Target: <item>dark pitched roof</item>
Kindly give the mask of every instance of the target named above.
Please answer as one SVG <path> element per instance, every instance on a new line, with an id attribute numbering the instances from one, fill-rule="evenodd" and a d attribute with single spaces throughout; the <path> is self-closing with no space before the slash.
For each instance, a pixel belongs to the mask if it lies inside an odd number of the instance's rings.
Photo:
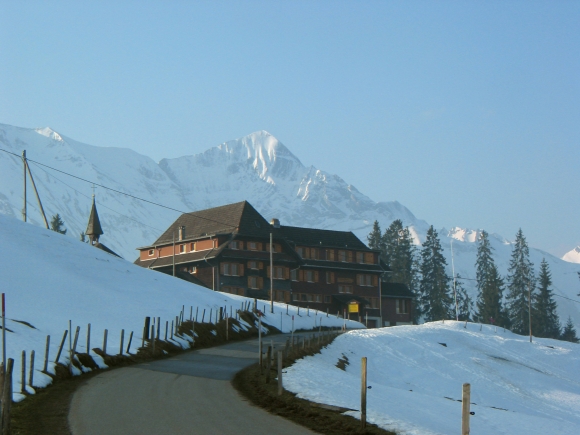
<path id="1" fill-rule="evenodd" d="M 400 283 L 386 282 L 381 283 L 381 297 L 413 298 L 413 294 L 407 286 L 406 284 Z"/>
<path id="2" fill-rule="evenodd" d="M 271 225 L 257 212 L 251 204 L 246 201 L 222 206 L 199 211 L 183 214 L 153 243 L 156 245 L 173 242 L 173 233 L 177 237 L 180 227 L 185 226 L 185 231 L 184 240 L 196 239 L 208 235 L 237 233 L 236 234 L 258 237 L 268 237 L 272 229 Z"/>
<path id="3" fill-rule="evenodd" d="M 94 245 L 93 246 L 106 252 L 112 255 L 122 258 L 122 257 L 103 244 L 99 242 Z"/>
<path id="4" fill-rule="evenodd" d="M 314 246 L 338 248 L 344 248 L 360 250 L 371 251 L 363 242 L 350 231 L 340 231 L 316 229 L 287 226 L 281 226 L 280 231 L 284 238 L 297 245 L 310 246 Z"/>
<path id="5" fill-rule="evenodd" d="M 85 232 L 87 236 L 93 235 L 98 237 L 104 233 L 102 229 L 97 211 L 94 196 L 93 197 L 93 201 L 87 228 Z"/>

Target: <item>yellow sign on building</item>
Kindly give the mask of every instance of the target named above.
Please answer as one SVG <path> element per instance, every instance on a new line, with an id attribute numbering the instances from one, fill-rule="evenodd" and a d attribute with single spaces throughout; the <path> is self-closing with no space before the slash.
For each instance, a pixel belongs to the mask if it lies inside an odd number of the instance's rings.
<path id="1" fill-rule="evenodd" d="M 349 305 L 348 309 L 349 313 L 358 313 L 359 311 L 359 304 L 356 302 L 350 302 Z"/>

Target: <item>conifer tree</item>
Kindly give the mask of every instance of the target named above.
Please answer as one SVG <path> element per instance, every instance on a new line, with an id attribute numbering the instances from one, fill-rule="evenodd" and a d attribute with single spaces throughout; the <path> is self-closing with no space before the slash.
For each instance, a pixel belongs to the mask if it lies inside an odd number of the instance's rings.
<path id="1" fill-rule="evenodd" d="M 559 338 L 560 334 L 560 323 L 557 311 L 557 305 L 553 298 L 553 294 L 551 288 L 552 283 L 550 270 L 548 264 L 544 258 L 541 263 L 538 279 L 538 292 L 533 296 L 532 307 L 532 331 L 535 336 L 549 338 Z"/>
<path id="2" fill-rule="evenodd" d="M 61 218 L 59 214 L 57 213 L 56 215 L 52 216 L 52 218 L 50 224 L 50 229 L 61 234 L 66 234 L 68 230 L 64 228 L 64 222 Z"/>
<path id="3" fill-rule="evenodd" d="M 570 317 L 568 317 L 568 320 L 565 326 L 561 335 L 561 340 L 577 343 L 579 342 L 574 325 Z"/>
<path id="4" fill-rule="evenodd" d="M 468 294 L 463 285 L 461 281 L 461 276 L 457 273 L 455 284 L 455 289 L 457 297 L 458 313 L 458 320 L 463 321 L 471 321 L 473 316 L 473 300 Z"/>
<path id="5" fill-rule="evenodd" d="M 487 231 L 482 231 L 478 242 L 476 266 L 476 276 L 478 292 L 478 296 L 476 305 L 477 311 L 477 320 L 482 323 L 493 323 L 500 326 L 505 326 L 505 315 L 502 304 L 504 283 L 499 273 L 492 256 L 492 249 Z"/>
<path id="6" fill-rule="evenodd" d="M 402 220 L 395 220 L 391 224 L 383 236 L 383 241 L 387 259 L 391 272 L 388 278 L 390 282 L 405 283 L 414 295 L 414 299 L 413 303 L 414 307 L 413 313 L 414 317 L 414 321 L 416 324 L 421 314 L 420 308 L 418 310 L 419 302 L 417 292 L 417 275 L 416 248 L 413 242 L 413 238 L 408 227 L 403 228 Z"/>
<path id="7" fill-rule="evenodd" d="M 431 321 L 447 319 L 451 317 L 450 313 L 452 302 L 451 290 L 449 284 L 450 280 L 446 273 L 445 267 L 447 263 L 442 253 L 442 248 L 437 234 L 432 225 L 428 230 L 426 239 L 421 251 L 421 263 L 420 268 L 421 278 L 420 282 L 421 308 L 425 321 Z"/>
<path id="8" fill-rule="evenodd" d="M 507 310 L 512 327 L 512 331 L 519 334 L 527 334 L 529 330 L 529 294 L 534 294 L 535 284 L 533 265 L 529 258 L 529 249 L 525 238 L 521 229 L 518 230 L 511 257 L 507 280 L 508 293 L 506 298 L 507 300 Z"/>
<path id="9" fill-rule="evenodd" d="M 384 261 L 387 261 L 384 257 L 384 246 L 383 239 L 381 231 L 380 226 L 377 220 L 375 220 L 372 231 L 368 234 L 367 239 L 369 248 L 376 250 L 380 250 Z"/>

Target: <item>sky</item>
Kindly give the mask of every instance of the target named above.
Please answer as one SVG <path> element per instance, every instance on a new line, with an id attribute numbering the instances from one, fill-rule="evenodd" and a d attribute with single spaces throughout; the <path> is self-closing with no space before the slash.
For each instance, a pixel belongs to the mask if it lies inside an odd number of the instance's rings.
<path id="1" fill-rule="evenodd" d="M 559 256 L 580 244 L 580 198 L 580 1 L 364 1 L 72 1 L 0 1 L 0 122 L 23 127 L 50 127 L 61 134 L 92 145 L 126 147 L 158 160 L 194 154 L 258 130 L 267 130 L 289 148 L 303 163 L 338 175 L 375 201 L 397 200 L 436 228 L 482 228 L 512 240 L 520 226 L 530 245 Z"/>

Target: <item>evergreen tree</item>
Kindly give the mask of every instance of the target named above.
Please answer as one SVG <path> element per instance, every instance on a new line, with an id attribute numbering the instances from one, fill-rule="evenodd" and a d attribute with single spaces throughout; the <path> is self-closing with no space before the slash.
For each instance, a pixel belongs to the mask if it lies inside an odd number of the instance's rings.
<path id="1" fill-rule="evenodd" d="M 506 326 L 505 317 L 502 304 L 504 283 L 499 273 L 492 256 L 492 248 L 486 231 L 482 231 L 478 242 L 476 266 L 476 276 L 478 292 L 478 296 L 476 305 L 477 309 L 477 320 L 482 323 L 493 323 L 500 326 Z"/>
<path id="2" fill-rule="evenodd" d="M 64 222 L 61 218 L 59 214 L 57 213 L 56 215 L 52 216 L 52 218 L 50 224 L 50 229 L 61 234 L 66 234 L 68 230 L 64 228 Z"/>
<path id="3" fill-rule="evenodd" d="M 402 220 L 394 220 L 383 236 L 383 241 L 387 259 L 391 272 L 388 278 L 390 282 L 405 283 L 414 295 L 414 299 L 413 303 L 414 307 L 413 314 L 415 324 L 421 315 L 417 293 L 417 278 L 418 272 L 416 258 L 416 248 L 413 242 L 413 238 L 407 226 L 403 228 Z"/>
<path id="4" fill-rule="evenodd" d="M 521 228 L 519 230 L 516 237 L 508 271 L 507 284 L 508 289 L 507 300 L 507 309 L 513 332 L 520 334 L 527 334 L 529 330 L 529 294 L 534 294 L 535 282 L 533 264 L 529 258 L 529 249 Z"/>
<path id="5" fill-rule="evenodd" d="M 458 319 L 461 321 L 471 321 L 473 316 L 473 300 L 468 294 L 463 285 L 461 281 L 461 276 L 457 274 L 455 285 L 455 289 L 457 297 L 458 315 Z"/>
<path id="6" fill-rule="evenodd" d="M 383 260 L 388 263 L 384 255 L 384 245 L 382 236 L 380 226 L 377 220 L 375 220 L 372 230 L 367 237 L 368 244 L 369 248 L 376 250 L 380 250 L 382 255 Z"/>
<path id="7" fill-rule="evenodd" d="M 551 287 L 552 284 L 551 275 L 548 264 L 544 258 L 541 263 L 538 281 L 538 292 L 534 295 L 532 305 L 532 331 L 535 336 L 549 338 L 559 338 L 560 334 L 560 323 L 557 311 L 557 305 L 553 298 Z"/>
<path id="8" fill-rule="evenodd" d="M 561 335 L 561 340 L 577 343 L 579 342 L 574 325 L 570 317 L 568 317 L 568 320 L 565 326 Z"/>
<path id="9" fill-rule="evenodd" d="M 450 313 L 453 300 L 449 283 L 450 280 L 446 273 L 445 267 L 447 263 L 442 253 L 442 250 L 438 236 L 432 225 L 428 230 L 426 239 L 421 251 L 421 263 L 420 268 L 421 278 L 420 283 L 421 305 L 420 309 L 424 316 L 425 321 L 431 321 L 447 319 L 451 317 Z"/>

